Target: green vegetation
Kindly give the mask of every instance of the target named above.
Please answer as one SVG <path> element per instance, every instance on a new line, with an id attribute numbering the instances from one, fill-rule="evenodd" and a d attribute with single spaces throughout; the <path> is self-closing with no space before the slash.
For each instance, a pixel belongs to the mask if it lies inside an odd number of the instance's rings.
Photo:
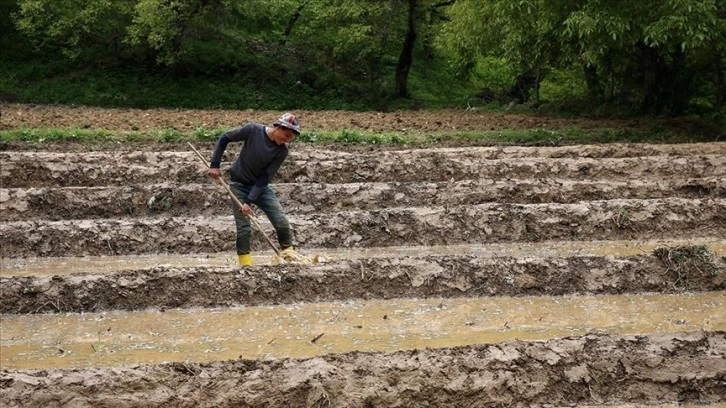
<path id="1" fill-rule="evenodd" d="M 414 132 L 382 133 L 345 129 L 338 131 L 305 131 L 296 139 L 296 143 L 390 144 L 422 144 L 443 142 L 488 145 L 516 144 L 521 145 L 560 145 L 584 143 L 637 142 L 669 143 L 709 141 L 710 136 L 695 134 L 686 135 L 671 133 L 658 129 L 640 131 L 636 129 L 610 128 L 590 129 L 570 128 L 554 130 L 541 129 L 484 131 Z M 116 132 L 82 129 L 18 129 L 0 132 L 0 143 L 21 142 L 38 144 L 65 142 L 69 143 L 140 142 L 168 143 L 179 142 L 213 142 L 227 129 L 209 129 L 199 128 L 189 132 L 183 132 L 173 129 L 138 132 Z"/>
<path id="2" fill-rule="evenodd" d="M 634 2 L 512 0 L 251 0 L 242 2 L 193 0 L 179 1 L 138 0 L 90 1 L 0 0 L 0 101 L 144 108 L 303 109 L 377 110 L 463 108 L 522 111 L 566 115 L 627 116 L 667 116 L 696 115 L 713 124 L 726 127 L 726 0 L 645 0 Z"/>

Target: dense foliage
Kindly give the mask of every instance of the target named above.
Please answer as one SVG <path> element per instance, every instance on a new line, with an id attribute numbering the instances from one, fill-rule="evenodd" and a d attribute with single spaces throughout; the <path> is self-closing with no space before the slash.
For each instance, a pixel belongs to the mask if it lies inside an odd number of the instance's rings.
<path id="1" fill-rule="evenodd" d="M 510 0 L 471 0 L 457 2 L 451 9 L 452 23 L 446 26 L 442 41 L 457 50 L 457 63 L 461 69 L 469 69 L 481 55 L 498 55 L 516 68 L 523 88 L 515 91 L 534 89 L 554 70 L 581 69 L 580 77 L 587 89 L 587 97 L 597 103 L 609 101 L 648 113 L 684 114 L 692 104 L 705 103 L 714 106 L 725 101 L 724 77 L 726 45 L 726 3 L 718 0 L 645 0 L 625 2 L 582 0 L 578 1 Z M 519 95 L 521 101 L 530 96 Z"/>
<path id="2" fill-rule="evenodd" d="M 583 113 L 606 112 L 612 106 L 631 114 L 710 114 L 722 112 L 726 96 L 726 0 L 643 0 L 630 2 L 595 0 L 245 0 L 0 0 L 0 45 L 3 50 L 0 66 L 0 98 L 13 101 L 147 107 L 154 106 L 247 108 L 384 109 L 419 107 L 511 106 L 515 104 Z"/>

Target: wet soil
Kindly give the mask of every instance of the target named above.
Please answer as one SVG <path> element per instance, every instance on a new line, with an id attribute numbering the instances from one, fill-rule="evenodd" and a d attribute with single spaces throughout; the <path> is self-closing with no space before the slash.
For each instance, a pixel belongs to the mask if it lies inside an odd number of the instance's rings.
<path id="1" fill-rule="evenodd" d="M 380 353 L 350 353 L 302 359 L 270 360 L 239 360 L 208 363 L 176 363 L 132 366 L 110 369 L 41 370 L 2 376 L 0 393 L 11 406 L 60 406 L 65 405 L 105 407 L 120 406 L 184 406 L 255 407 L 290 406 L 303 407 L 450 407 L 607 405 L 620 407 L 626 403 L 655 404 L 669 401 L 716 404 L 726 398 L 723 357 L 726 352 L 726 331 L 658 335 L 616 336 L 597 334 L 539 342 L 513 341 L 499 344 Z"/>
<path id="2" fill-rule="evenodd" d="M 661 199 L 670 198 L 698 199 L 707 197 L 726 198 L 726 179 L 719 177 L 685 178 L 654 181 L 611 181 L 552 179 L 531 180 L 527 179 L 493 180 L 465 180 L 449 182 L 370 182 L 337 184 L 313 183 L 276 183 L 276 192 L 285 206 L 295 213 L 310 214 L 320 211 L 308 203 L 314 201 L 325 211 L 347 211 L 369 209 L 388 209 L 400 206 L 419 207 L 429 206 L 434 202 L 447 207 L 465 204 L 502 203 L 518 204 L 537 203 L 575 204 L 581 201 L 599 201 L 619 199 Z M 162 213 L 170 216 L 227 215 L 230 209 L 218 204 L 228 200 L 227 192 L 208 182 L 203 184 L 190 183 L 132 184 L 120 188 L 111 186 L 75 187 L 9 188 L 0 199 L 5 221 L 83 219 L 97 219 L 130 216 L 153 216 Z"/>
<path id="3" fill-rule="evenodd" d="M 713 237 L 726 236 L 726 199 L 655 199 L 651 200 L 613 200 L 571 204 L 485 204 L 462 207 L 417 207 L 293 215 L 289 216 L 299 246 L 312 248 L 365 247 L 413 245 L 447 245 L 471 242 L 536 242 L 544 240 L 598 240 L 621 239 L 646 240 L 667 236 L 685 238 Z M 0 253 L 4 257 L 53 256 L 76 256 L 230 251 L 234 249 L 234 226 L 231 216 L 135 217 L 131 218 L 49 221 L 44 220 L 9 222 L 0 226 L 2 234 Z M 252 250 L 269 248 L 267 241 L 256 231 Z M 262 228 L 268 236 L 275 233 L 266 221 Z"/>
<path id="4" fill-rule="evenodd" d="M 589 295 L 651 292 L 726 291 L 725 254 L 711 254 L 678 269 L 653 253 L 623 256 L 567 255 L 510 256 L 491 254 L 399 256 L 337 260 L 311 265 L 258 265 L 242 270 L 236 267 L 171 266 L 19 277 L 7 266 L 28 257 L 68 257 L 233 252 L 234 228 L 226 193 L 206 179 L 203 164 L 181 144 L 141 144 L 89 145 L 70 143 L 48 145 L 12 143 L 0 150 L 0 253 L 4 267 L 0 279 L 0 311 L 4 314 L 53 313 L 258 305 L 355 299 Z M 525 146 L 367 146 L 295 144 L 274 185 L 289 215 L 298 248 L 371 249 L 384 247 L 573 241 L 719 240 L 726 236 L 726 142 L 666 145 L 624 144 L 537 147 Z M 314 407 L 478 406 L 688 403 L 713 404 L 726 402 L 726 327 L 712 331 L 622 336 L 601 333 L 539 342 L 516 341 L 497 344 L 386 353 L 351 353 L 304 359 L 179 363 L 86 369 L 0 370 L 0 398 L 10 406 L 58 405 L 89 406 L 295 406 Z M 395 131 L 484 130 L 518 128 L 579 128 L 672 126 L 685 131 L 698 131 L 691 122 L 569 120 L 463 111 L 378 113 L 298 112 L 307 129 Z M 1 105 L 0 129 L 51 127 L 121 130 L 223 128 L 251 121 L 272 122 L 281 112 L 114 110 L 56 106 Z M 259 232 L 254 232 L 254 251 L 269 249 Z M 234 158 L 234 149 L 228 149 L 223 168 Z M 213 146 L 201 143 L 198 148 L 207 156 Z M 273 235 L 268 223 L 258 214 L 266 233 Z"/>
<path id="5" fill-rule="evenodd" d="M 306 265 L 253 266 L 241 273 L 238 267 L 175 268 L 163 266 L 106 273 L 84 273 L 65 276 L 19 277 L 0 278 L 0 313 L 79 312 L 94 312 L 110 310 L 141 310 L 149 308 L 212 307 L 331 301 L 335 300 L 446 297 L 460 297 L 643 293 L 647 292 L 670 293 L 726 290 L 726 274 L 720 273 L 726 265 L 726 257 L 720 256 L 690 267 L 687 271 L 680 272 L 653 255 L 645 254 L 618 258 L 597 256 L 542 257 L 517 258 L 513 257 L 432 256 L 398 259 L 362 259 Z"/>

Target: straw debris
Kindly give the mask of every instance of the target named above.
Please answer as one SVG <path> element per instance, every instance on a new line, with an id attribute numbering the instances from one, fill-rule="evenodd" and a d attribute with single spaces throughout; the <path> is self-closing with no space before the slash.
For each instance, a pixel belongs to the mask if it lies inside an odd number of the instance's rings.
<path id="1" fill-rule="evenodd" d="M 306 256 L 299 253 L 295 251 L 282 251 L 274 257 L 272 263 L 275 264 L 279 264 L 283 263 L 305 265 L 311 265 L 320 263 L 322 260 L 321 254 L 317 254 L 313 256 Z"/>
<path id="2" fill-rule="evenodd" d="M 689 289 L 689 279 L 698 276 L 715 276 L 719 273 L 719 269 L 714 260 L 714 254 L 711 248 L 705 245 L 693 245 L 691 246 L 663 247 L 654 249 L 653 254 L 663 263 L 666 268 L 664 274 L 673 273 L 674 277 L 671 283 L 675 289 Z"/>

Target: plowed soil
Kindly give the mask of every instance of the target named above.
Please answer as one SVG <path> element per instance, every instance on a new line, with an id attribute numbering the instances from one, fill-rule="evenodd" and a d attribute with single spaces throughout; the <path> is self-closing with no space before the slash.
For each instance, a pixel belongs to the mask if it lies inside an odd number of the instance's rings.
<path id="1" fill-rule="evenodd" d="M 0 254 L 4 266 L 0 280 L 0 312 L 5 315 L 284 304 L 359 299 L 590 295 L 652 293 L 726 292 L 726 254 L 696 246 L 689 259 L 678 259 L 667 245 L 658 252 L 612 256 L 570 252 L 503 254 L 489 253 L 402 255 L 334 259 L 311 265 L 256 265 L 241 271 L 237 266 L 170 266 L 29 276 L 15 273 L 13 265 L 32 258 L 175 254 L 234 253 L 234 227 L 226 193 L 207 179 L 202 162 L 182 144 L 9 144 L 0 151 Z M 299 250 L 369 250 L 413 246 L 431 248 L 459 245 L 515 245 L 572 242 L 574 247 L 592 242 L 669 242 L 677 240 L 726 244 L 726 143 L 581 145 L 542 147 L 514 146 L 466 146 L 460 142 L 421 146 L 367 146 L 296 144 L 273 184 L 290 218 Z M 604 333 L 531 342 L 515 340 L 502 343 L 391 352 L 355 352 L 302 359 L 213 361 L 204 363 L 169 363 L 112 367 L 0 371 L 0 401 L 6 406 L 418 407 L 551 406 L 653 404 L 726 404 L 726 326 L 666 333 L 644 333 L 628 336 Z M 281 112 L 118 110 L 57 106 L 1 105 L 0 129 L 52 127 L 119 130 L 225 128 L 251 121 L 272 122 Z M 304 129 L 364 129 L 378 132 L 542 128 L 652 127 L 654 122 L 572 120 L 462 111 L 381 113 L 299 112 Z M 697 125 L 683 121 L 660 121 L 657 126 L 689 132 Z M 270 249 L 257 231 L 252 239 L 256 253 Z M 214 146 L 200 142 L 197 147 L 207 157 Z M 234 157 L 236 147 L 229 146 L 223 167 Z M 273 234 L 264 217 L 259 217 L 267 234 Z"/>
<path id="2" fill-rule="evenodd" d="M 642 120 L 638 119 L 622 120 L 563 119 L 540 116 L 534 117 L 525 115 L 481 113 L 474 110 L 446 110 L 437 112 L 423 111 L 375 112 L 325 111 L 296 111 L 297 116 L 301 118 L 304 129 L 330 130 L 351 129 L 368 130 L 381 133 L 411 130 L 428 132 L 462 130 L 530 129 L 535 128 L 556 129 L 566 127 L 576 127 L 584 130 L 607 127 L 622 127 L 644 129 L 655 127 L 676 133 L 689 132 L 723 136 L 723 129 L 714 129 L 695 121 L 684 118 L 672 119 Z M 0 130 L 23 128 L 53 128 L 102 129 L 120 131 L 135 131 L 169 129 L 192 131 L 198 128 L 214 129 L 234 127 L 249 121 L 272 123 L 282 112 L 272 111 L 171 110 L 165 109 L 110 109 L 74 106 L 13 104 L 0 104 L 1 117 Z"/>

